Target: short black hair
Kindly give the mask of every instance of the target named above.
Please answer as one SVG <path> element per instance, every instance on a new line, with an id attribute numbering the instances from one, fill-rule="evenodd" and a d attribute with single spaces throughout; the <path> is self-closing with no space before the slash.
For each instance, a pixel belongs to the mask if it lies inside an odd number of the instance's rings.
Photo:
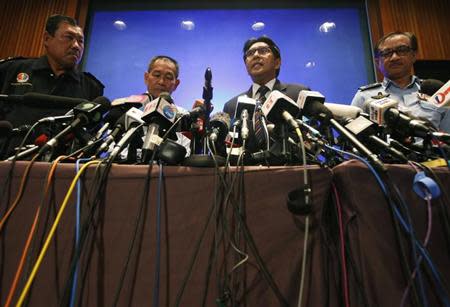
<path id="1" fill-rule="evenodd" d="M 156 56 L 155 56 L 151 59 L 149 64 L 148 67 L 148 72 L 150 72 L 154 63 L 158 60 L 162 60 L 171 62 L 175 65 L 176 69 L 175 74 L 177 79 L 179 75 L 179 65 L 177 61 L 171 57 L 164 55 L 158 55 Z"/>
<path id="2" fill-rule="evenodd" d="M 388 39 L 394 36 L 401 35 L 406 36 L 409 40 L 411 49 L 416 52 L 418 50 L 418 46 L 417 37 L 411 32 L 395 31 L 387 34 L 382 37 L 377 43 L 374 48 L 374 53 L 376 57 L 380 57 L 379 56 L 380 49 L 379 48 L 381 44 L 382 44 Z"/>
<path id="3" fill-rule="evenodd" d="M 50 35 L 54 36 L 54 35 L 58 28 L 60 24 L 64 22 L 65 23 L 69 24 L 69 25 L 78 27 L 77 21 L 73 18 L 68 16 L 56 14 L 49 17 L 48 17 L 45 28 L 45 31 L 49 33 Z"/>
<path id="4" fill-rule="evenodd" d="M 273 40 L 267 36 L 263 35 L 263 36 L 256 38 L 251 38 L 246 41 L 243 48 L 243 58 L 245 63 L 246 57 L 246 53 L 250 48 L 252 45 L 258 42 L 262 42 L 267 44 L 271 50 L 274 55 L 276 59 L 281 59 L 280 49 L 279 48 Z M 277 69 L 276 74 L 278 77 L 280 70 L 281 69 Z"/>

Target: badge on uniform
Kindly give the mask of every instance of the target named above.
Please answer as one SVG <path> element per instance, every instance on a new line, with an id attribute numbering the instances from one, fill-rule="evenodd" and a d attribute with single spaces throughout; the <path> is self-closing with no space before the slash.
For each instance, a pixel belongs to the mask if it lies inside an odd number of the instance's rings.
<path id="1" fill-rule="evenodd" d="M 383 94 L 382 92 L 377 92 L 379 93 L 375 96 L 371 96 L 372 99 L 382 99 L 390 96 L 391 95 L 387 93 Z"/>
<path id="2" fill-rule="evenodd" d="M 22 72 L 18 74 L 16 79 L 18 83 L 26 83 L 29 79 L 29 75 L 26 73 L 24 73 Z"/>

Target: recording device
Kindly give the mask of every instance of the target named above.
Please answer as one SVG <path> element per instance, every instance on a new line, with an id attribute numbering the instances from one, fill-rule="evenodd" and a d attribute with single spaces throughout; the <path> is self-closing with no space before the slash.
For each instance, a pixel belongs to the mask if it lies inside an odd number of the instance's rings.
<path id="1" fill-rule="evenodd" d="M 428 101 L 430 102 L 437 107 L 441 108 L 444 107 L 449 107 L 450 105 L 450 79 L 449 81 L 433 94 Z"/>
<path id="2" fill-rule="evenodd" d="M 322 103 L 325 101 L 325 97 L 317 91 L 307 91 L 305 90 L 300 92 L 297 101 L 302 108 L 302 115 L 309 117 L 316 118 L 324 123 L 329 124 L 354 145 L 360 153 L 367 157 L 374 167 L 384 172 L 386 169 L 384 165 L 377 156 L 373 153 L 365 146 L 347 129 L 334 119 L 332 112 Z"/>
<path id="3" fill-rule="evenodd" d="M 57 107 L 58 108 L 64 107 L 69 109 L 73 108 L 78 105 L 88 102 L 88 100 L 80 98 L 74 98 L 62 96 L 50 95 L 32 92 L 30 92 L 23 95 L 0 95 L 0 101 L 3 101 L 17 103 L 23 103 L 27 105 L 33 105 L 31 106 L 39 105 L 40 107 L 47 108 Z"/>
<path id="4" fill-rule="evenodd" d="M 311 118 L 316 118 L 322 122 L 327 123 L 333 116 L 332 112 L 324 105 L 325 98 L 320 92 L 314 91 L 302 90 L 299 94 L 297 101 L 298 106 L 301 110 L 301 115 Z"/>
<path id="5" fill-rule="evenodd" d="M 224 112 L 217 112 L 211 116 L 208 129 L 209 133 L 209 137 L 211 141 L 221 144 L 223 143 L 230 128 L 230 122 L 231 120 L 229 114 Z"/>
<path id="6" fill-rule="evenodd" d="M 70 132 L 81 126 L 85 126 L 91 123 L 95 123 L 101 121 L 102 113 L 100 112 L 101 104 L 87 101 L 88 102 L 83 102 L 78 105 L 73 109 L 74 115 L 74 120 L 65 128 L 54 137 L 45 144 L 39 151 L 39 155 L 41 155 L 57 146 L 60 140 Z"/>
<path id="7" fill-rule="evenodd" d="M 365 103 L 364 108 L 369 110 L 370 119 L 380 125 L 387 126 L 396 132 L 409 136 L 413 136 L 425 138 L 434 130 L 432 128 L 427 126 L 424 122 L 416 119 L 413 119 L 397 109 L 398 102 L 386 97 L 385 98 L 374 100 L 370 100 Z"/>
<path id="8" fill-rule="evenodd" d="M 246 109 L 248 113 L 248 118 L 253 118 L 253 117 L 255 110 L 256 104 L 256 100 L 245 95 L 243 95 L 238 97 L 234 116 L 234 119 L 237 120 L 241 118 L 241 114 L 244 109 Z"/>
<path id="9" fill-rule="evenodd" d="M 139 128 L 145 123 L 141 118 L 144 112 L 134 107 L 125 113 L 124 119 L 124 127 L 126 132 L 110 152 L 109 157 L 109 161 L 113 161 L 116 157 L 123 149 L 128 143 Z"/>
<path id="10" fill-rule="evenodd" d="M 374 122 L 362 116 L 359 116 L 348 123 L 344 127 L 355 135 L 359 139 L 363 141 L 368 143 L 370 147 L 375 149 L 379 151 L 383 151 L 398 159 L 402 162 L 407 162 L 408 160 L 403 154 L 403 153 L 392 147 L 386 142 L 380 138 L 376 136 L 377 132 L 379 126 Z"/>
<path id="11" fill-rule="evenodd" d="M 161 93 L 158 98 L 146 104 L 141 118 L 148 126 L 147 131 L 142 148 L 142 162 L 148 162 L 150 155 L 155 149 L 155 148 L 161 144 L 162 140 L 161 135 L 173 125 L 177 116 L 177 107 L 173 104 L 173 100 L 168 93 Z"/>
<path id="12" fill-rule="evenodd" d="M 240 137 L 244 140 L 248 139 L 249 133 L 249 120 L 253 117 L 255 110 L 256 104 L 256 100 L 255 100 L 244 95 L 238 97 L 234 116 L 235 120 L 235 125 L 240 125 Z"/>
<path id="13" fill-rule="evenodd" d="M 111 107 L 114 107 L 126 105 L 131 105 L 129 106 L 138 108 L 150 102 L 149 96 L 146 94 L 142 94 L 144 95 L 133 95 L 125 97 L 114 99 L 111 103 Z"/>
<path id="14" fill-rule="evenodd" d="M 270 93 L 265 102 L 262 106 L 261 109 L 263 113 L 267 120 L 275 124 L 284 122 L 285 121 L 289 123 L 294 129 L 299 127 L 299 126 L 295 119 L 299 112 L 299 108 L 296 102 L 284 94 L 277 90 L 275 90 Z"/>
<path id="15" fill-rule="evenodd" d="M 361 108 L 354 106 L 341 104 L 331 103 L 326 103 L 325 101 L 324 106 L 330 110 L 334 118 L 339 121 L 349 119 L 353 119 L 358 117 L 363 111 Z"/>

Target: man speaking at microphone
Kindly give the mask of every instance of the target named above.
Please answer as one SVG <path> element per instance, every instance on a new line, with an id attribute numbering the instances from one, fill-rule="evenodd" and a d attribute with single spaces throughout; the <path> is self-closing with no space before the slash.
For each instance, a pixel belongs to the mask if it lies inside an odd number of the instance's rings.
<path id="1" fill-rule="evenodd" d="M 380 99 L 388 96 L 399 103 L 399 110 L 410 114 L 411 116 L 424 119 L 431 123 L 438 129 L 448 132 L 450 132 L 450 117 L 446 109 L 436 107 L 426 101 L 421 100 L 418 95 L 421 87 L 421 80 L 412 73 L 418 47 L 417 37 L 412 33 L 396 31 L 383 36 L 374 47 L 375 61 L 378 68 L 384 77 L 382 82 L 372 84 L 360 87 L 352 101 L 352 105 L 359 107 L 363 109 L 367 101 L 375 99 Z"/>
<path id="2" fill-rule="evenodd" d="M 277 90 L 286 95 L 296 102 L 300 91 L 305 90 L 309 90 L 309 88 L 300 84 L 290 84 L 282 83 L 278 78 L 281 65 L 281 56 L 279 48 L 272 39 L 266 36 L 262 36 L 258 38 L 252 38 L 246 41 L 243 48 L 243 58 L 247 71 L 253 82 L 249 90 L 234 97 L 224 104 L 223 111 L 227 113 L 233 118 L 235 113 L 238 97 L 244 95 L 258 100 L 263 104 L 272 90 Z M 249 148 L 251 151 L 263 148 L 257 145 L 256 148 Z M 250 142 L 249 147 L 253 147 Z"/>

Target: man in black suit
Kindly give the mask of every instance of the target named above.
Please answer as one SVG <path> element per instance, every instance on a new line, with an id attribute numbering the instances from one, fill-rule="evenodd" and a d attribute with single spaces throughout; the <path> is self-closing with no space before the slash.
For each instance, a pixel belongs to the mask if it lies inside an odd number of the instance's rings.
<path id="1" fill-rule="evenodd" d="M 295 101 L 297 101 L 298 95 L 301 90 L 308 90 L 309 88 L 300 84 L 289 84 L 280 82 L 277 78 L 280 71 L 281 61 L 280 50 L 273 40 L 266 36 L 264 36 L 257 38 L 251 38 L 245 42 L 243 50 L 243 57 L 247 71 L 253 82 L 253 84 L 248 91 L 242 93 L 234 97 L 224 104 L 223 111 L 227 113 L 232 117 L 234 116 L 238 96 L 247 95 L 248 97 L 260 99 L 258 90 L 261 86 L 265 86 L 269 88 L 269 92 L 266 92 L 265 97 L 269 95 L 271 90 L 278 90 L 291 98 Z"/>
<path id="2" fill-rule="evenodd" d="M 253 83 L 249 90 L 234 97 L 224 104 L 223 111 L 227 113 L 233 118 L 235 113 L 238 97 L 244 95 L 258 100 L 263 103 L 272 90 L 278 90 L 292 99 L 296 102 L 300 91 L 305 90 L 309 90 L 309 88 L 300 84 L 289 84 L 280 82 L 277 78 L 280 72 L 281 62 L 280 50 L 273 40 L 266 36 L 256 38 L 251 38 L 245 42 L 243 50 L 243 58 L 248 73 L 252 79 Z M 250 151 L 255 151 L 263 148 L 260 143 L 258 146 L 255 142 L 249 142 L 249 147 Z"/>

